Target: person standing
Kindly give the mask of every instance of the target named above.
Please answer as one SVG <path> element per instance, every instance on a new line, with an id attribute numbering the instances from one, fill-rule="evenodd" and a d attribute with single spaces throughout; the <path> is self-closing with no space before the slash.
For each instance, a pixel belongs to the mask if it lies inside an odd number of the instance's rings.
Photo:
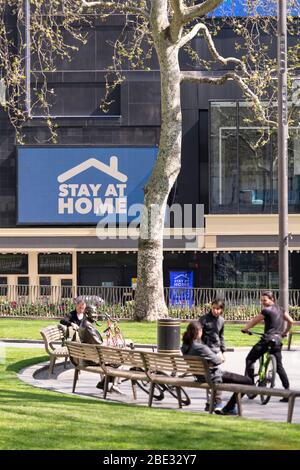
<path id="1" fill-rule="evenodd" d="M 209 347 L 212 352 L 220 357 L 220 363 L 225 362 L 225 351 L 226 349 L 224 337 L 224 325 L 225 321 L 222 315 L 223 314 L 225 305 L 223 300 L 217 298 L 212 301 L 210 311 L 206 314 L 199 318 L 200 323 L 202 328 L 202 341 L 205 345 Z M 219 391 L 216 396 L 215 405 L 215 409 L 222 409 L 222 395 Z M 205 411 L 209 411 L 209 400 L 210 402 L 209 390 L 207 393 L 207 402 L 205 406 Z"/>
<path id="2" fill-rule="evenodd" d="M 258 343 L 253 346 L 246 358 L 246 369 L 245 373 L 252 381 L 254 384 L 254 367 L 255 363 L 268 349 L 270 346 L 270 352 L 276 357 L 277 365 L 277 372 L 284 388 L 289 390 L 289 380 L 282 363 L 282 338 L 286 337 L 293 323 L 293 320 L 288 313 L 275 303 L 274 295 L 272 291 L 264 291 L 261 296 L 261 301 L 262 307 L 261 313 L 249 321 L 241 331 L 246 333 L 257 324 L 263 321 L 264 323 L 264 334 Z M 283 398 L 279 401 L 286 402 L 289 399 Z M 285 327 L 285 321 L 287 324 Z"/>

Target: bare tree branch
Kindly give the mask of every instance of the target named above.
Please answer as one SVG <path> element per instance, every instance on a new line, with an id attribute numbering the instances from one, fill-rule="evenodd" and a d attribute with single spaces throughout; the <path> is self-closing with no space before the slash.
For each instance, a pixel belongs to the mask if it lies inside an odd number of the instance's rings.
<path id="1" fill-rule="evenodd" d="M 149 13 L 147 10 L 140 7 L 136 7 L 130 4 L 123 4 L 116 1 L 101 1 L 103 0 L 90 1 L 82 0 L 82 5 L 85 7 L 97 7 L 97 6 L 109 11 L 114 10 L 124 13 L 128 12 L 134 14 L 143 16 L 148 19 L 149 19 Z"/>
<path id="2" fill-rule="evenodd" d="M 192 40 L 198 33 L 202 27 L 203 25 L 200 23 L 198 23 L 186 34 L 178 41 L 178 45 L 180 49 L 182 47 L 186 44 Z"/>
<path id="3" fill-rule="evenodd" d="M 239 86 L 247 97 L 250 98 L 253 104 L 259 120 L 269 125 L 278 126 L 276 121 L 269 120 L 266 116 L 263 106 L 258 97 L 251 89 L 247 84 L 243 78 L 235 72 L 228 72 L 220 77 L 216 77 L 204 75 L 201 72 L 187 71 L 185 72 L 181 72 L 181 82 L 185 82 L 203 84 L 207 83 L 213 85 L 223 85 L 226 81 L 231 80 L 235 81 Z"/>
<path id="4" fill-rule="evenodd" d="M 170 3 L 174 12 L 178 17 L 183 16 L 184 10 L 184 5 L 183 0 L 170 0 Z"/>
<path id="5" fill-rule="evenodd" d="M 190 22 L 197 18 L 202 17 L 213 11 L 216 8 L 222 3 L 223 3 L 223 0 L 207 0 L 205 1 L 199 5 L 189 6 L 191 7 L 185 7 L 182 19 L 183 23 L 185 24 Z"/>
<path id="6" fill-rule="evenodd" d="M 225 58 L 219 54 L 216 48 L 212 37 L 207 27 L 204 23 L 200 23 L 199 26 L 198 31 L 202 32 L 205 40 L 209 49 L 211 54 L 212 54 L 213 58 L 224 65 L 229 65 L 227 64 L 232 63 L 236 65 L 241 67 L 241 70 L 246 74 L 244 75 L 248 75 L 247 69 L 245 65 L 242 61 L 235 57 L 229 57 Z"/>

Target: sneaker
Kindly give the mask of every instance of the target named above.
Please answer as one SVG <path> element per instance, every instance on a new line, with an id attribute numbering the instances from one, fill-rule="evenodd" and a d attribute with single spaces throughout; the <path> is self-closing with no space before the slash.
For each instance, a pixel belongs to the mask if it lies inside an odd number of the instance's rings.
<path id="1" fill-rule="evenodd" d="M 116 385 L 112 385 L 109 391 L 112 393 L 112 392 L 116 393 L 120 395 L 125 395 L 125 393 L 120 390 Z"/>
<path id="2" fill-rule="evenodd" d="M 215 413 L 219 415 L 229 415 L 236 416 L 238 415 L 238 411 L 236 405 L 234 408 L 230 409 L 226 409 L 226 407 L 223 407 L 225 408 L 218 410 L 220 409 L 215 410 Z"/>
<path id="3" fill-rule="evenodd" d="M 216 403 L 214 406 L 214 411 L 216 411 L 216 409 L 221 410 L 223 407 L 221 403 Z M 204 411 L 209 412 L 210 406 L 209 402 L 208 404 L 207 402 L 204 409 Z"/>
<path id="4" fill-rule="evenodd" d="M 98 382 L 96 386 L 96 388 L 100 389 L 104 389 L 104 380 L 103 380 L 99 382 Z"/>
<path id="5" fill-rule="evenodd" d="M 223 407 L 222 403 L 219 403 L 215 404 L 214 408 L 214 412 L 218 414 L 218 411 L 220 411 L 224 408 Z"/>
<path id="6" fill-rule="evenodd" d="M 289 399 L 285 397 L 284 397 L 279 400 L 279 401 L 284 403 L 288 403 L 289 401 Z"/>

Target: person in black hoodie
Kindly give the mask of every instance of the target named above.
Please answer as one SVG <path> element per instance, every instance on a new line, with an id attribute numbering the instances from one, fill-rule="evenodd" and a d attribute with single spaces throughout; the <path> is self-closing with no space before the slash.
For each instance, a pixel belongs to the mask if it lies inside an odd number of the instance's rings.
<path id="1" fill-rule="evenodd" d="M 190 322 L 186 331 L 183 335 L 183 343 L 181 349 L 182 355 L 187 355 L 198 356 L 205 359 L 209 362 L 212 380 L 216 383 L 231 383 L 249 385 L 252 383 L 250 378 L 242 375 L 226 371 L 222 371 L 218 366 L 222 363 L 222 359 L 219 354 L 214 353 L 210 348 L 201 341 L 202 335 L 202 325 L 198 322 Z M 234 393 L 223 409 L 215 409 L 215 413 L 225 415 L 237 415 L 236 405 L 237 399 Z"/>
<path id="2" fill-rule="evenodd" d="M 226 349 L 224 337 L 224 319 L 222 315 L 224 310 L 225 305 L 223 300 L 217 298 L 212 301 L 210 311 L 206 314 L 200 317 L 199 321 L 202 327 L 202 342 L 210 348 L 214 353 L 219 355 L 221 359 L 221 362 L 225 362 L 225 356 L 224 354 Z M 215 403 L 215 409 L 222 409 L 222 395 L 219 391 L 216 396 Z M 207 395 L 207 402 L 205 407 L 205 411 L 209 411 L 210 394 L 208 390 Z"/>

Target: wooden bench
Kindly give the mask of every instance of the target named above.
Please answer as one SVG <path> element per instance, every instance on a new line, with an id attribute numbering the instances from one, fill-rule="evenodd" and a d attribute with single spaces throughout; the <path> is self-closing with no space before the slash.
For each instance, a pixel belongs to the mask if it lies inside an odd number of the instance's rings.
<path id="1" fill-rule="evenodd" d="M 137 399 L 136 388 L 136 381 L 140 380 L 143 381 L 151 381 L 144 370 L 143 352 L 130 349 L 120 348 L 115 348 L 97 345 L 97 349 L 101 365 L 105 375 L 104 390 L 103 397 L 106 398 L 108 389 L 109 381 L 110 378 L 123 378 L 131 381 L 133 396 L 135 400 Z M 113 367 L 114 365 L 118 367 Z"/>
<path id="2" fill-rule="evenodd" d="M 238 414 L 242 416 L 241 396 L 245 394 L 250 394 L 282 397 L 288 399 L 287 423 L 291 423 L 293 414 L 295 399 L 300 396 L 300 391 L 273 388 L 257 387 L 253 385 L 245 385 L 213 382 L 207 361 L 197 356 L 186 356 L 140 351 L 122 348 L 117 348 L 71 342 L 66 342 L 70 357 L 75 366 L 73 389 L 74 393 L 80 369 L 98 373 L 105 376 L 103 397 L 107 397 L 109 378 L 124 378 L 131 381 L 134 399 L 136 399 L 135 383 L 139 380 L 150 382 L 150 391 L 148 405 L 152 406 L 154 390 L 156 384 L 171 386 L 176 388 L 179 408 L 182 407 L 180 387 L 186 387 L 211 390 L 209 413 L 213 413 L 215 399 L 217 391 L 224 391 L 236 393 L 237 398 Z M 78 363 L 79 360 L 98 362 L 98 365 L 88 366 Z M 199 377 L 197 381 L 194 376 Z"/>
<path id="3" fill-rule="evenodd" d="M 71 362 L 75 368 L 74 372 L 73 385 L 72 391 L 74 394 L 80 371 L 83 371 L 95 373 L 99 375 L 101 380 L 103 379 L 104 373 L 103 369 L 100 364 L 99 357 L 95 344 L 82 343 L 71 341 L 66 341 L 66 345 Z"/>
<path id="4" fill-rule="evenodd" d="M 57 358 L 65 358 L 64 368 L 66 367 L 66 363 L 69 357 L 67 347 L 63 346 L 64 336 L 64 330 L 58 326 L 49 326 L 39 331 L 44 341 L 46 352 L 50 355 L 49 376 L 53 374 L 55 363 Z M 53 343 L 57 343 L 56 345 Z"/>
<path id="5" fill-rule="evenodd" d="M 72 342 L 67 340 L 66 345 L 69 353 L 70 359 L 75 368 L 72 391 L 75 392 L 76 385 L 80 371 L 90 372 L 99 374 L 101 380 L 105 377 L 103 392 L 103 397 L 106 398 L 108 390 L 110 378 L 123 378 L 131 381 L 134 399 L 136 399 L 136 380 L 150 381 L 143 369 L 144 363 L 141 352 L 130 349 L 107 347 L 100 345 Z M 87 364 L 92 361 L 94 365 Z M 129 370 L 130 368 L 139 370 Z"/>
<path id="6" fill-rule="evenodd" d="M 226 391 L 236 393 L 237 398 L 238 414 L 242 417 L 242 411 L 241 398 L 242 394 L 250 394 L 274 396 L 288 398 L 288 405 L 287 422 L 291 424 L 293 414 L 295 399 L 300 396 L 300 391 L 273 388 L 257 387 L 253 385 L 247 385 L 219 383 L 213 383 L 207 361 L 197 356 L 184 356 L 176 355 L 172 356 L 167 354 L 143 352 L 145 367 L 151 381 L 149 400 L 149 406 L 152 406 L 153 394 L 155 384 L 163 384 L 173 386 L 177 389 L 178 402 L 180 409 L 182 406 L 179 387 L 186 387 L 211 389 L 210 407 L 209 412 L 212 413 L 217 391 Z M 195 381 L 194 375 L 202 378 L 201 382 Z"/>
<path id="7" fill-rule="evenodd" d="M 292 330 L 289 332 L 288 339 L 288 345 L 287 349 L 290 350 L 291 345 L 292 341 L 292 336 L 295 335 L 300 335 L 300 330 Z"/>

